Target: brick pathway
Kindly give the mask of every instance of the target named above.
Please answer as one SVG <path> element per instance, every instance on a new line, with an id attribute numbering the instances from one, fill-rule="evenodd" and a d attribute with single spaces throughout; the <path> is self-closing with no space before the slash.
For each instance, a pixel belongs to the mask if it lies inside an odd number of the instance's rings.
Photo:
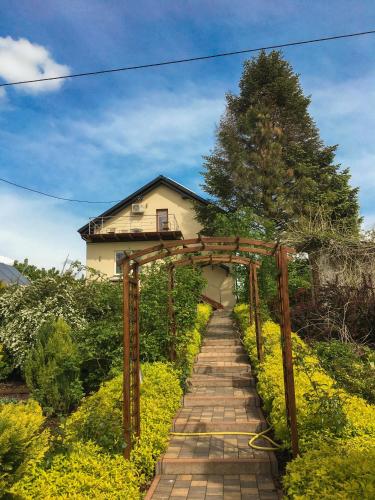
<path id="1" fill-rule="evenodd" d="M 171 436 L 168 449 L 157 465 L 156 476 L 145 499 L 162 500 L 201 499 L 212 500 L 279 499 L 272 476 L 277 474 L 277 463 L 273 453 L 255 450 L 248 446 L 249 437 L 238 435 L 226 435 L 222 436 Z M 176 432 L 256 432 L 266 428 L 266 423 L 260 408 L 259 398 L 254 388 L 254 381 L 245 351 L 235 335 L 230 314 L 224 311 L 216 311 L 211 319 L 189 383 L 190 389 L 184 398 L 184 403 L 175 418 L 172 430 Z"/>

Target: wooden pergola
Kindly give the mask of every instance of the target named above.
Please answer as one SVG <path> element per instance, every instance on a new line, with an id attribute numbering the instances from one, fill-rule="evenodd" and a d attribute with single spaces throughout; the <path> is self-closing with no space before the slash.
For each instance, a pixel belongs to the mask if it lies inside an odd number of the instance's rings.
<path id="1" fill-rule="evenodd" d="M 274 256 L 278 272 L 278 283 L 284 380 L 287 420 L 290 431 L 293 456 L 298 455 L 298 441 L 292 351 L 288 285 L 288 254 L 295 253 L 294 249 L 275 243 L 239 237 L 199 237 L 199 238 L 166 242 L 126 255 L 122 261 L 123 281 L 123 353 L 124 359 L 123 382 L 123 423 L 125 447 L 124 452 L 125 459 L 130 457 L 133 437 L 140 436 L 140 363 L 139 340 L 139 269 L 142 265 L 161 260 L 168 260 L 168 304 L 169 326 L 172 338 L 176 337 L 173 302 L 174 270 L 178 266 L 212 264 L 237 264 L 246 266 L 248 270 L 249 288 L 249 316 L 250 324 L 255 323 L 257 352 L 259 361 L 263 361 L 263 347 L 261 325 L 259 310 L 259 300 L 257 270 L 260 264 L 253 258 L 257 256 Z M 174 348 L 172 344 L 170 355 L 174 359 Z M 254 256 L 251 258 L 243 254 Z"/>

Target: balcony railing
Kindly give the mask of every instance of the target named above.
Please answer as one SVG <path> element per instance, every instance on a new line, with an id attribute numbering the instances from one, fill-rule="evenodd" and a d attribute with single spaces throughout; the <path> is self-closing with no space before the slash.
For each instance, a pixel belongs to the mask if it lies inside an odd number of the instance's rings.
<path id="1" fill-rule="evenodd" d="M 102 235 L 134 233 L 167 232 L 180 231 L 176 218 L 174 214 L 168 214 L 168 216 L 152 215 L 136 215 L 119 217 L 113 216 L 90 218 L 88 235 Z"/>

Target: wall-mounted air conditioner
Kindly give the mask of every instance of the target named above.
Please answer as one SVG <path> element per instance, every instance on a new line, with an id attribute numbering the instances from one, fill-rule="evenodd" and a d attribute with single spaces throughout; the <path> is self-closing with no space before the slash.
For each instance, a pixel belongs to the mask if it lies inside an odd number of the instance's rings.
<path id="1" fill-rule="evenodd" d="M 138 203 L 134 203 L 133 205 L 132 203 L 132 214 L 143 214 L 145 210 L 145 206 L 142 204 Z"/>

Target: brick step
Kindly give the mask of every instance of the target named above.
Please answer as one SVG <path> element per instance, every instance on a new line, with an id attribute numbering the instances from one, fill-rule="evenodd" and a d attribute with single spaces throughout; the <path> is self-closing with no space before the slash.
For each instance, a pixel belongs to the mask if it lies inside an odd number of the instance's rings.
<path id="1" fill-rule="evenodd" d="M 199 407 L 182 408 L 178 413 L 173 423 L 172 429 L 176 432 L 219 432 L 223 431 L 232 432 L 259 432 L 267 428 L 267 424 L 259 408 L 257 407 L 229 408 L 221 406 L 216 406 L 210 407 L 205 406 Z"/>
<path id="2" fill-rule="evenodd" d="M 245 352 L 239 353 L 226 353 L 228 352 L 219 353 L 213 350 L 212 352 L 204 352 L 199 354 L 197 358 L 199 363 L 199 361 L 204 361 L 220 361 L 241 362 L 247 362 L 248 358 Z"/>
<path id="3" fill-rule="evenodd" d="M 250 366 L 246 363 L 237 363 L 229 364 L 225 365 L 225 364 L 214 363 L 210 363 L 204 362 L 206 363 L 196 363 L 193 368 L 193 373 L 200 374 L 218 374 L 216 375 L 224 374 L 228 374 L 239 375 L 248 373 L 252 372 Z"/>
<path id="4" fill-rule="evenodd" d="M 241 345 L 227 346 L 223 346 L 209 345 L 207 346 L 202 346 L 201 351 L 201 353 L 213 353 L 213 352 L 220 355 L 220 353 L 236 353 L 238 354 L 243 353 L 247 353 Z"/>
<path id="5" fill-rule="evenodd" d="M 206 396 L 208 395 L 200 396 L 195 395 L 187 393 L 184 397 L 184 407 L 207 406 L 226 406 L 234 408 L 244 407 L 251 406 L 260 406 L 260 400 L 258 396 L 255 391 L 243 396 L 229 396 L 225 395 L 213 396 Z"/>
<path id="6" fill-rule="evenodd" d="M 176 498 L 200 499 L 214 500 L 231 499 L 249 499 L 278 500 L 281 498 L 275 484 L 274 480 L 270 474 L 223 474 L 221 475 L 194 474 L 190 475 L 172 475 L 164 476 L 156 475 L 144 500 L 166 500 L 171 498 L 178 499 Z"/>
<path id="7" fill-rule="evenodd" d="M 224 339 L 217 339 L 209 338 L 205 337 L 202 344 L 202 347 L 215 346 L 219 348 L 221 347 L 228 346 L 242 346 L 242 345 L 239 339 L 232 338 Z"/>
<path id="8" fill-rule="evenodd" d="M 193 374 L 188 380 L 188 385 L 195 387 L 238 387 L 255 386 L 255 382 L 254 378 L 250 374 L 248 371 L 247 373 L 235 375 L 227 374 L 212 374 L 214 375 L 206 374 Z"/>
<path id="9" fill-rule="evenodd" d="M 228 475 L 237 474 L 259 474 L 276 475 L 277 463 L 273 460 L 267 457 L 258 457 L 254 458 L 243 458 L 239 459 L 231 458 L 182 458 L 178 459 L 172 458 L 164 458 L 158 462 L 156 469 L 156 474 L 163 474 L 167 475 L 174 474 L 224 474 Z"/>

